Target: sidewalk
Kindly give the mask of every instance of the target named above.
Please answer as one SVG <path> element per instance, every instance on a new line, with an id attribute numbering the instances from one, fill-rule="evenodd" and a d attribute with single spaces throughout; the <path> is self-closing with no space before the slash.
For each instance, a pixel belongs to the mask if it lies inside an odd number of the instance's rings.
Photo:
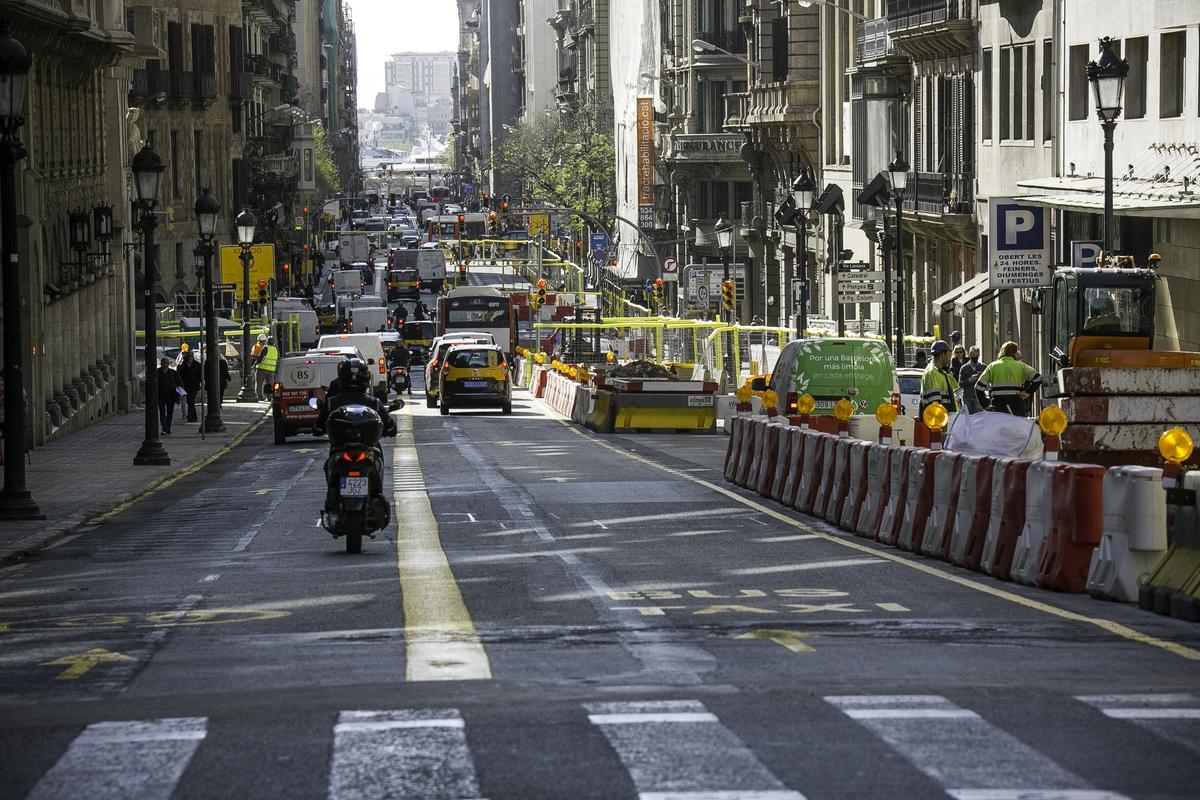
<path id="1" fill-rule="evenodd" d="M 144 437 L 145 416 L 141 406 L 126 414 L 118 414 L 31 452 L 27 470 L 27 486 L 46 518 L 38 521 L 0 521 L 0 561 L 31 554 L 85 526 L 88 522 L 148 493 L 168 481 L 191 473 L 228 451 L 269 418 L 269 403 L 241 403 L 227 402 L 221 410 L 226 432 L 200 437 L 198 423 L 180 423 L 177 408 L 172 436 L 161 437 L 171 459 L 170 466 L 134 466 L 132 461 Z"/>

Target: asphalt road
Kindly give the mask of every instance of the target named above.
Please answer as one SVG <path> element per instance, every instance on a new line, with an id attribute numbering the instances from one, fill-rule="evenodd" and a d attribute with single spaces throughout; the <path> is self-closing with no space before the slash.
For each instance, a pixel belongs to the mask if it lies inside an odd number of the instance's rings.
<path id="1" fill-rule="evenodd" d="M 1017 587 L 846 536 L 722 482 L 723 438 L 696 436 L 592 436 L 520 392 L 510 417 L 486 410 L 443 417 L 423 406 L 420 390 L 397 417 L 402 434 L 387 445 L 397 524 L 353 557 L 317 525 L 324 441 L 302 437 L 274 447 L 265 427 L 228 456 L 34 559 L 0 570 L 0 798 L 630 798 L 706 800 L 810 798 L 1195 798 L 1200 776 L 1200 628 L 1125 606 Z"/>

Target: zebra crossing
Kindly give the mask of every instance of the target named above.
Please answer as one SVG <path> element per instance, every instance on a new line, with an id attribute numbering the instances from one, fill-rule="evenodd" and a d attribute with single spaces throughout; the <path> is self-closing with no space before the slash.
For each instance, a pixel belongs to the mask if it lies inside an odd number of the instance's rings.
<path id="1" fill-rule="evenodd" d="M 978 712 L 938 695 L 828 695 L 804 700 L 834 710 L 838 728 L 830 732 L 846 754 L 840 758 L 846 770 L 902 769 L 905 762 L 956 800 L 1117 800 L 1138 795 L 1109 790 L 1066 768 Z M 561 770 L 595 769 L 595 780 L 632 787 L 636 800 L 810 800 L 830 793 L 806 793 L 806 788 L 776 773 L 711 705 L 699 700 L 635 700 L 578 703 L 566 711 L 572 724 L 589 726 L 611 747 L 612 763 L 561 761 Z M 471 745 L 489 738 L 488 723 L 473 724 L 471 709 L 429 708 L 344 710 L 330 717 L 326 796 L 332 800 L 401 798 L 451 800 L 496 800 L 506 794 L 488 794 L 488 770 L 497 768 L 494 752 L 480 759 Z M 168 800 L 181 788 L 181 780 L 201 781 L 211 790 L 221 778 L 187 769 L 201 748 L 222 748 L 206 717 L 94 722 L 81 730 L 26 796 L 32 800 L 74 797 Z M 1065 699 L 1087 713 L 1101 712 L 1104 724 L 1121 726 L 1120 737 L 1150 736 L 1195 753 L 1200 739 L 1200 697 L 1189 694 L 1130 694 L 1126 695 L 1082 695 Z M 853 763 L 862 736 L 876 737 L 901 758 L 887 765 Z M 799 764 L 816 756 L 800 725 L 793 740 L 784 743 L 790 760 Z M 1192 797 L 1196 776 L 1179 777 L 1177 793 L 1156 796 Z M 505 753 L 506 768 L 530 754 Z M 897 774 L 889 785 L 906 786 L 912 775 Z M 616 781 L 605 770 L 623 771 Z M 1090 727 L 1076 732 L 1086 740 Z M 557 797 L 552 786 L 544 796 Z"/>

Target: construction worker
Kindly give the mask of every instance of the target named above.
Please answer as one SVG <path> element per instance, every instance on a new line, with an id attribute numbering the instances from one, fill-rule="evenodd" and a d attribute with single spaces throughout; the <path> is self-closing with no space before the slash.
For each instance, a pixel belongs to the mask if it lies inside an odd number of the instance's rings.
<path id="1" fill-rule="evenodd" d="M 998 359 L 987 366 L 976 382 L 977 389 L 987 395 L 989 406 L 985 410 L 1000 411 L 1023 417 L 1028 415 L 1028 402 L 1032 394 L 1040 387 L 1042 379 L 1039 373 L 1031 366 L 1022 362 L 1018 343 L 1009 340 L 1002 345 Z"/>
<path id="2" fill-rule="evenodd" d="M 279 354 L 272 337 L 266 339 L 265 343 L 260 352 L 256 367 L 257 374 L 256 389 L 256 395 L 261 398 L 263 394 L 263 387 L 272 385 Z M 260 334 L 260 341 L 263 339 Z"/>
<path id="3" fill-rule="evenodd" d="M 955 392 L 958 388 L 958 382 L 950 371 L 951 349 L 948 343 L 938 339 L 931 348 L 932 359 L 922 372 L 921 387 L 921 397 L 919 413 L 923 414 L 925 408 L 936 402 L 942 404 L 949 413 L 957 411 Z"/>

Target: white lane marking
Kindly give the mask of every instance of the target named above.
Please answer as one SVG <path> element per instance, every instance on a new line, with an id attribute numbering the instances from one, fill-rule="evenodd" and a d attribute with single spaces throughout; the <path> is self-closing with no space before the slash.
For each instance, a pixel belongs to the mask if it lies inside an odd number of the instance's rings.
<path id="1" fill-rule="evenodd" d="M 26 800 L 55 800 L 59 798 L 85 795 L 91 800 L 125 800 L 132 797 L 141 800 L 169 800 L 184 771 L 206 734 L 206 718 L 170 718 L 153 720 L 103 722 L 90 725 L 74 739 L 66 751 L 39 781 Z"/>
<path id="2" fill-rule="evenodd" d="M 610 714 L 599 714 L 589 715 L 589 720 L 594 724 L 603 725 L 662 723 L 699 723 L 718 722 L 717 717 L 709 712 L 671 712 L 653 713 Z"/>
<path id="3" fill-rule="evenodd" d="M 837 559 L 799 563 L 735 569 L 725 571 L 729 574 L 736 575 L 756 575 L 846 567 L 886 563 L 883 559 L 864 557 L 861 558 Z"/>
<path id="4" fill-rule="evenodd" d="M 743 509 L 722 508 L 691 511 L 681 511 L 677 513 L 668 513 L 603 519 L 603 524 L 612 525 L 630 524 L 644 522 L 667 521 L 674 521 L 686 518 L 701 517 L 732 516 L 743 514 Z M 593 520 L 589 522 L 570 523 L 565 527 L 587 527 L 599 521 Z"/>
<path id="5" fill-rule="evenodd" d="M 220 573 L 213 573 L 215 574 L 210 574 L 201 579 L 200 583 L 210 583 L 215 581 L 220 578 Z"/>
<path id="6" fill-rule="evenodd" d="M 342 711 L 335 727 L 328 795 L 329 800 L 380 800 L 403 797 L 435 797 L 450 800 L 467 800 L 481 797 L 474 765 L 467 743 L 461 717 L 457 710 L 444 708 L 379 711 Z"/>
<path id="7" fill-rule="evenodd" d="M 757 538 L 751 540 L 759 543 L 773 543 L 799 541 L 816 539 L 821 538 L 814 534 L 798 534 L 796 535 L 787 535 Z"/>
<path id="8" fill-rule="evenodd" d="M 786 788 L 741 741 L 698 701 L 629 701 L 584 704 L 590 720 L 599 727 L 629 773 L 640 800 L 805 800 L 800 793 Z"/>
<path id="9" fill-rule="evenodd" d="M 1109 718 L 1128 721 L 1157 737 L 1200 755 L 1200 703 L 1200 697 L 1190 694 L 1141 694 L 1083 695 L 1075 698 L 1094 707 Z"/>
<path id="10" fill-rule="evenodd" d="M 906 612 L 912 610 L 902 604 L 891 602 L 886 603 L 876 603 L 876 606 L 885 611 L 898 612 Z"/>
<path id="11" fill-rule="evenodd" d="M 825 700 L 874 733 L 918 769 L 937 782 L 952 796 L 961 800 L 1023 800 L 1027 798 L 1056 799 L 1118 800 L 1120 795 L 1095 790 L 1084 780 L 971 711 L 957 706 L 942 696 L 915 695 L 853 696 L 826 696 Z"/>

